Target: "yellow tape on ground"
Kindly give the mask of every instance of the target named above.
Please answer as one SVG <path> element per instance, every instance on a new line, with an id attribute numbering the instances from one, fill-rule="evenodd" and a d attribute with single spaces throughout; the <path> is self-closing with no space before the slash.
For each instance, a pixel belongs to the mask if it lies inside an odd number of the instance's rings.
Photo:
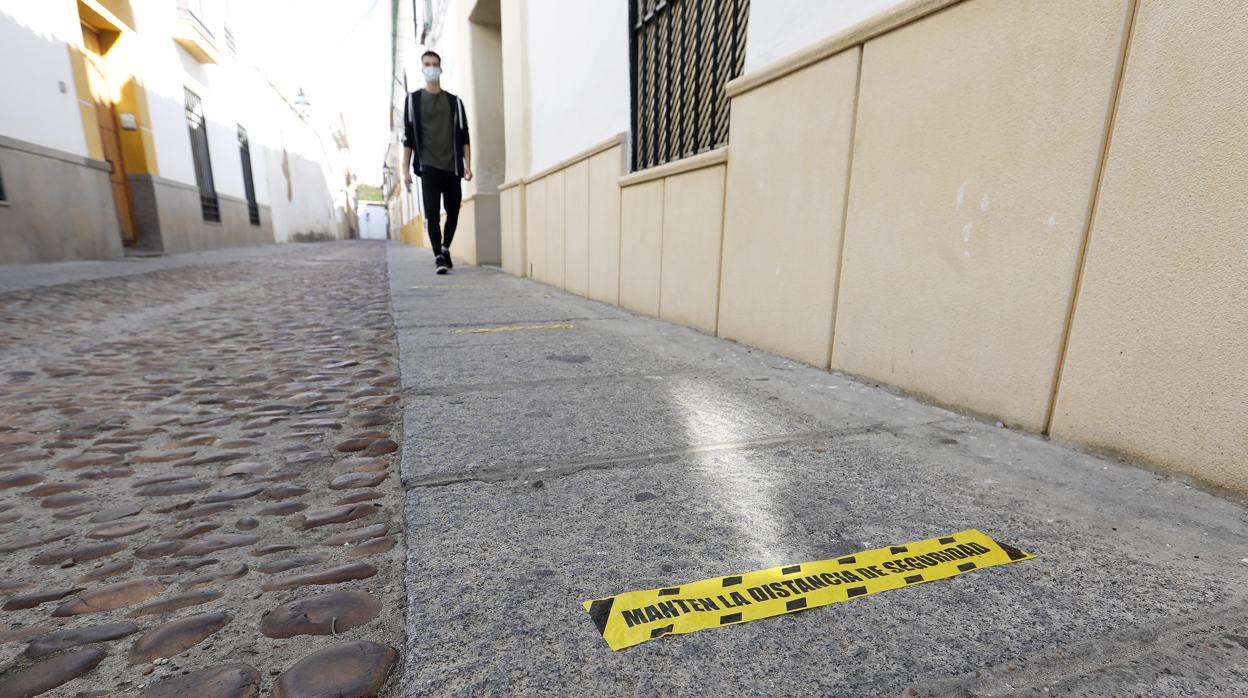
<path id="1" fill-rule="evenodd" d="M 630 592 L 582 604 L 612 650 L 620 650 L 661 636 L 684 634 L 711 627 L 735 624 L 814 608 L 888 590 L 947 578 L 978 569 L 1030 559 L 1034 556 L 997 541 L 974 529 L 948 536 L 863 552 L 845 557 L 771 568 L 744 574 L 712 578 L 676 587 Z"/>
<path id="2" fill-rule="evenodd" d="M 494 327 L 474 328 L 464 328 L 453 330 L 453 334 L 462 334 L 518 331 L 531 330 L 572 329 L 576 328 L 574 324 L 567 323 L 557 324 L 521 325 L 513 326 Z"/>

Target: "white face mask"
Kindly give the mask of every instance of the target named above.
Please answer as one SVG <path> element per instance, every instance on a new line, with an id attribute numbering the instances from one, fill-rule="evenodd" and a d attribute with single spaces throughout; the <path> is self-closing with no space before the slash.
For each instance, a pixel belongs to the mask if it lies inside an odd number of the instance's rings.
<path id="1" fill-rule="evenodd" d="M 436 66 L 425 66 L 423 69 L 423 73 L 428 82 L 437 82 L 440 78 L 441 72 L 441 68 Z"/>

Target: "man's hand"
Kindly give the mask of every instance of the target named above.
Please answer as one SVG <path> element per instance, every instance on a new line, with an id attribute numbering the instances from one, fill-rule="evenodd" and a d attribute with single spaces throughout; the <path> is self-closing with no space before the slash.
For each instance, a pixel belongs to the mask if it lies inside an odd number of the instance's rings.
<path id="1" fill-rule="evenodd" d="M 410 170 L 404 174 L 404 182 L 406 186 L 406 190 L 411 193 L 413 181 L 412 176 Z"/>
<path id="2" fill-rule="evenodd" d="M 473 172 L 470 166 L 466 166 L 464 173 L 464 179 L 467 181 L 472 181 L 473 177 Z"/>

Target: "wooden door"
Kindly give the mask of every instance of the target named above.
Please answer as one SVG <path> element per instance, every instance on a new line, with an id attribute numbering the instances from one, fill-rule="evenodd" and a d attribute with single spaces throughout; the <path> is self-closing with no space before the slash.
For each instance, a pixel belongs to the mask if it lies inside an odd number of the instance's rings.
<path id="1" fill-rule="evenodd" d="M 93 28 L 83 23 L 82 27 L 89 81 L 96 108 L 97 118 L 105 160 L 110 164 L 110 176 L 117 215 L 124 244 L 132 245 L 137 243 L 136 227 L 133 219 L 128 182 L 123 162 L 120 138 L 112 95 L 101 55 L 99 33 Z"/>

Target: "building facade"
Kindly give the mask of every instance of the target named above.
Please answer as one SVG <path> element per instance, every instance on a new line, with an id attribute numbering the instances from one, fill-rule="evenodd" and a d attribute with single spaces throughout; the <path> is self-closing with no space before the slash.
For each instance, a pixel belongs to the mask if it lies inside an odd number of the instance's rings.
<path id="1" fill-rule="evenodd" d="M 448 0 L 414 5 L 432 10 L 443 35 L 460 37 L 443 54 L 473 112 L 502 118 L 502 159 L 485 147 L 475 153 L 478 171 L 500 170 L 499 245 L 502 268 L 563 289 L 897 389 L 1005 424 L 1248 494 L 1248 239 L 1246 221 L 1248 75 L 1241 50 L 1248 14 L 1235 0 L 1000 1 L 994 0 L 724 0 Z"/>
<path id="2" fill-rule="evenodd" d="M 287 240 L 340 238 L 351 234 L 353 206 L 344 150 L 347 143 L 282 96 L 258 70 L 241 59 L 230 30 L 230 21 L 246 21 L 244 4 L 235 4 L 242 17 L 231 16 L 224 0 L 50 0 L 43 2 L 0 0 L 0 85 L 7 94 L 0 117 L 0 264 L 114 258 L 127 253 L 171 253 Z"/>

